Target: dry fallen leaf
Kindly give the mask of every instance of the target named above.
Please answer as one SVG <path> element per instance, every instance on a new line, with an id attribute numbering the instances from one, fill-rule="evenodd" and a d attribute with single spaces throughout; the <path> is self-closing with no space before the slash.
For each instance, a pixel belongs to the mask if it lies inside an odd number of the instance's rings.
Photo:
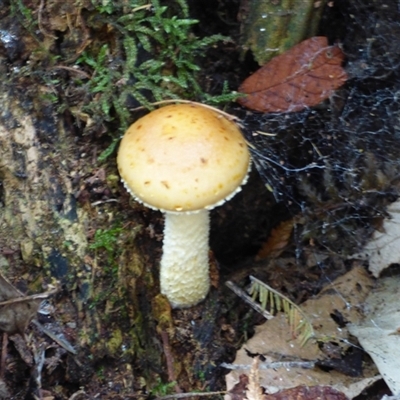
<path id="1" fill-rule="evenodd" d="M 349 258 L 357 258 L 365 260 L 368 260 L 369 269 L 375 277 L 379 277 L 380 273 L 391 265 L 400 263 L 400 253 L 398 250 L 400 247 L 400 201 L 398 200 L 388 206 L 387 211 L 388 217 L 383 222 L 383 227 L 379 231 L 375 231 L 370 241 L 365 246 L 361 252 L 353 255 Z"/>
<path id="2" fill-rule="evenodd" d="M 398 289 L 400 285 L 400 276 L 391 276 L 386 278 L 381 278 L 378 282 L 378 286 L 372 290 L 362 307 L 365 314 L 365 318 L 362 322 L 349 325 L 348 328 L 351 334 L 357 337 L 364 350 L 370 355 L 393 394 L 400 395 L 400 338 L 398 333 L 398 329 L 400 322 L 400 314 Z"/>
<path id="3" fill-rule="evenodd" d="M 268 257 L 275 258 L 279 256 L 288 244 L 288 242 L 292 233 L 295 222 L 293 219 L 281 222 L 278 226 L 273 229 L 272 230 L 266 242 L 263 244 L 256 257 L 256 260 L 260 260 Z"/>
<path id="4" fill-rule="evenodd" d="M 9 334 L 20 333 L 22 334 L 31 320 L 36 314 L 39 306 L 43 298 L 33 299 L 31 298 L 35 296 L 26 297 L 13 286 L 5 277 L 0 274 L 0 330 Z"/>
<path id="5" fill-rule="evenodd" d="M 332 95 L 334 91 L 346 82 L 348 76 L 342 67 L 344 55 L 339 46 L 329 46 L 326 37 L 313 37 L 300 43 L 281 55 L 274 58 L 245 80 L 239 88 L 239 92 L 247 94 L 246 98 L 241 96 L 237 101 L 242 105 L 253 110 L 263 112 L 295 112 L 320 103 L 325 99 Z"/>
<path id="6" fill-rule="evenodd" d="M 340 392 L 329 386 L 323 386 L 319 385 L 315 386 L 308 386 L 302 385 L 292 388 L 279 391 L 273 394 L 266 394 L 260 385 L 259 372 L 259 357 L 255 357 L 253 360 L 251 369 L 248 375 L 243 374 L 240 376 L 240 380 L 229 392 L 229 397 L 233 400 L 318 400 L 322 399 L 329 400 L 348 400 L 344 393 Z"/>
<path id="7" fill-rule="evenodd" d="M 330 284 L 318 295 L 301 304 L 301 308 L 313 324 L 314 330 L 320 341 L 309 340 L 302 348 L 292 337 L 288 328 L 285 316 L 281 314 L 259 326 L 255 326 L 255 333 L 252 338 L 247 341 L 237 353 L 233 366 L 233 370 L 225 377 L 228 391 L 236 384 L 240 375 L 248 372 L 246 366 L 251 365 L 254 355 L 262 355 L 263 361 L 260 365 L 260 385 L 270 394 L 283 390 L 299 386 L 329 386 L 351 398 L 358 395 L 367 387 L 380 378 L 373 364 L 354 364 L 344 357 L 354 351 L 346 326 L 341 326 L 338 317 L 344 321 L 357 323 L 362 316 L 359 307 L 365 300 L 373 284 L 372 279 L 362 266 L 356 266 L 350 271 Z M 271 368 L 264 368 L 265 365 L 285 360 L 290 361 L 318 361 L 320 365 L 327 365 L 329 369 L 319 368 L 306 369 L 293 366 L 287 367 L 283 366 Z M 361 372 L 359 367 L 363 367 L 362 376 L 356 376 Z"/>
<path id="8" fill-rule="evenodd" d="M 348 400 L 348 398 L 342 393 L 328 386 L 314 386 L 310 387 L 306 386 L 299 386 L 294 388 L 283 390 L 279 392 L 272 395 L 268 395 L 264 396 L 264 400 L 318 400 L 322 399 L 327 400 Z"/>
<path id="9" fill-rule="evenodd" d="M 35 316 L 40 303 L 42 300 L 36 300 L 17 302 L 0 306 L 0 330 L 10 334 L 19 333 L 23 333 L 31 320 Z M 5 302 L 9 300 L 18 299 L 24 296 L 14 287 L 0 274 L 0 298 L 1 302 Z"/>
<path id="10" fill-rule="evenodd" d="M 249 382 L 249 378 L 246 374 L 242 374 L 238 377 L 238 381 L 228 392 L 228 396 L 224 397 L 230 400 L 244 400 L 244 399 L 246 395 L 246 390 Z"/>

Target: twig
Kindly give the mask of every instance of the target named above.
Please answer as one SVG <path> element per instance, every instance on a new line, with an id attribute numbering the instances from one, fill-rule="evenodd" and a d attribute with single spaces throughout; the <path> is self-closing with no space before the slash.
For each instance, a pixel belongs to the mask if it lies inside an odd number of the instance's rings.
<path id="1" fill-rule="evenodd" d="M 66 70 L 66 71 L 80 75 L 87 79 L 91 79 L 91 76 L 89 75 L 85 72 L 79 69 L 78 69 L 71 67 L 61 65 L 57 65 L 50 68 L 53 69 L 59 69 Z"/>
<path id="2" fill-rule="evenodd" d="M 91 206 L 97 206 L 105 203 L 116 202 L 120 202 L 118 201 L 120 200 L 116 199 L 110 198 L 112 199 L 103 200 L 99 200 L 91 203 Z"/>
<path id="3" fill-rule="evenodd" d="M 36 327 L 38 327 L 42 332 L 48 336 L 55 342 L 60 346 L 64 348 L 67 351 L 75 355 L 77 354 L 77 351 L 73 348 L 71 344 L 70 344 L 65 340 L 60 338 L 42 325 L 36 320 L 34 318 L 32 321 Z"/>
<path id="4" fill-rule="evenodd" d="M 193 392 L 185 393 L 180 393 L 168 395 L 160 397 L 157 397 L 156 400 L 163 400 L 180 399 L 194 397 L 202 397 L 218 395 L 227 393 L 227 391 L 218 391 L 216 392 L 203 392 L 197 393 Z"/>
<path id="5" fill-rule="evenodd" d="M 79 390 L 73 394 L 68 400 L 74 400 L 79 396 L 82 394 L 86 395 L 86 391 L 85 393 L 83 390 Z"/>
<path id="6" fill-rule="evenodd" d="M 44 35 L 53 39 L 57 39 L 57 36 L 55 36 L 47 32 L 44 28 L 42 22 L 42 14 L 44 10 L 45 5 L 45 1 L 44 0 L 40 0 L 40 2 L 38 10 L 38 25 L 40 30 L 43 34 Z"/>
<path id="7" fill-rule="evenodd" d="M 289 361 L 287 362 L 274 362 L 266 363 L 260 362 L 258 367 L 262 370 L 282 368 L 296 368 L 311 369 L 315 367 L 315 361 Z M 219 366 L 232 370 L 250 370 L 252 367 L 252 365 L 246 364 L 237 364 L 223 363 Z"/>
<path id="8" fill-rule="evenodd" d="M 253 132 L 253 136 L 260 135 L 269 136 L 274 137 L 272 136 L 277 136 L 277 133 L 269 133 L 257 130 Z"/>
<path id="9" fill-rule="evenodd" d="M 6 365 L 7 352 L 8 338 L 8 334 L 5 332 L 3 332 L 2 345 L 2 349 L 0 367 L 0 379 L 3 379 L 5 371 Z"/>
<path id="10" fill-rule="evenodd" d="M 247 303 L 255 310 L 261 314 L 268 320 L 274 318 L 274 316 L 267 311 L 265 310 L 259 305 L 244 291 L 237 286 L 232 282 L 227 280 L 226 285 L 226 286 L 231 289 L 234 293 Z"/>
<path id="11" fill-rule="evenodd" d="M 176 377 L 174 369 L 174 362 L 170 344 L 169 342 L 168 333 L 165 331 L 161 331 L 160 334 L 162 340 L 164 353 L 166 360 L 168 376 L 169 381 L 172 382 L 176 382 Z M 178 384 L 175 384 L 175 391 L 179 393 L 181 393 L 182 392 Z"/>
<path id="12" fill-rule="evenodd" d="M 43 368 L 45 361 L 45 344 L 44 342 L 37 346 L 32 346 L 32 350 L 34 358 L 35 363 L 34 364 L 34 369 L 32 374 L 36 382 L 36 389 L 39 394 L 40 394 L 40 398 L 42 398 L 41 394 L 42 382 L 42 374 Z"/>
<path id="13" fill-rule="evenodd" d="M 33 300 L 41 299 L 45 299 L 56 293 L 60 289 L 56 288 L 55 288 L 50 291 L 43 293 L 36 294 L 27 296 L 14 298 L 6 301 L 0 302 L 0 306 L 1 306 L 18 303 L 25 302 Z"/>
<path id="14" fill-rule="evenodd" d="M 132 12 L 136 12 L 143 9 L 151 9 L 152 5 L 153 4 L 148 4 L 140 6 L 139 6 L 135 8 L 132 9 Z"/>

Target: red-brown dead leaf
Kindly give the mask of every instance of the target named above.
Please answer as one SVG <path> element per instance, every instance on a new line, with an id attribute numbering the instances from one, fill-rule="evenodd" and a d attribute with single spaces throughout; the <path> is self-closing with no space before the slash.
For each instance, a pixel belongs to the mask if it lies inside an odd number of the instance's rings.
<path id="1" fill-rule="evenodd" d="M 246 391 L 249 380 L 248 376 L 244 374 L 241 374 L 239 378 L 239 382 L 235 384 L 235 386 L 228 392 L 231 400 L 244 400 L 246 396 Z"/>
<path id="2" fill-rule="evenodd" d="M 273 229 L 272 230 L 266 242 L 263 244 L 256 257 L 256 260 L 260 260 L 268 257 L 275 258 L 279 256 L 283 251 L 287 245 L 291 236 L 295 222 L 293 219 L 281 222 L 278 226 Z"/>
<path id="3" fill-rule="evenodd" d="M 245 80 L 239 88 L 239 92 L 247 94 L 246 98 L 242 97 L 237 100 L 240 104 L 252 110 L 264 112 L 295 112 L 318 104 L 333 94 L 334 91 L 346 82 L 348 76 L 342 67 L 344 55 L 339 46 L 328 46 L 327 37 L 313 37 L 300 43 L 281 55 L 274 58 Z"/>
<path id="4" fill-rule="evenodd" d="M 299 386 L 294 388 L 283 390 L 272 395 L 265 395 L 263 400 L 318 400 L 322 399 L 327 400 L 348 400 L 348 398 L 342 393 L 328 386 L 314 386 L 310 387 L 306 386 Z"/>

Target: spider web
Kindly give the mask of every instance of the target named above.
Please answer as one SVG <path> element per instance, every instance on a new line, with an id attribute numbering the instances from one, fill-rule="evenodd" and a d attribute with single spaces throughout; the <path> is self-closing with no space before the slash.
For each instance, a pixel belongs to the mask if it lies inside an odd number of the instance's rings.
<path id="1" fill-rule="evenodd" d="M 347 62 L 345 67 L 349 77 L 349 81 L 328 100 L 319 106 L 296 113 L 261 114 L 249 112 L 243 117 L 243 127 L 246 138 L 250 144 L 255 166 L 266 185 L 273 193 L 278 202 L 285 202 L 294 214 L 303 214 L 307 220 L 301 237 L 317 239 L 318 243 L 337 253 L 348 254 L 361 247 L 374 229 L 373 221 L 384 216 L 386 205 L 397 198 L 400 167 L 400 67 L 400 3 L 396 1 L 380 2 L 369 0 L 342 1 L 334 1 L 334 7 L 328 7 L 321 25 L 325 27 L 319 34 L 328 36 L 332 42 L 339 42 L 346 56 Z"/>

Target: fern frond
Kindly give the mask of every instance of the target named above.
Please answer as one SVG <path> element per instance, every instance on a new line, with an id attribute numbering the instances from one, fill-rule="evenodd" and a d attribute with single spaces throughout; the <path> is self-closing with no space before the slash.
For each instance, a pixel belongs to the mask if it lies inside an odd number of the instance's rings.
<path id="1" fill-rule="evenodd" d="M 249 382 L 247 386 L 247 389 L 245 393 L 245 400 L 263 400 L 264 396 L 263 390 L 260 384 L 259 367 L 259 358 L 258 356 L 253 359 L 252 367 L 248 376 L 249 378 Z"/>
<path id="2" fill-rule="evenodd" d="M 252 297 L 253 300 L 258 300 L 262 309 L 270 312 L 272 314 L 281 311 L 285 314 L 289 325 L 291 334 L 299 339 L 302 347 L 311 337 L 314 336 L 313 328 L 307 317 L 300 307 L 294 303 L 288 298 L 263 282 L 250 275 L 251 285 L 249 289 L 249 293 Z M 267 310 L 267 305 L 270 308 Z"/>

